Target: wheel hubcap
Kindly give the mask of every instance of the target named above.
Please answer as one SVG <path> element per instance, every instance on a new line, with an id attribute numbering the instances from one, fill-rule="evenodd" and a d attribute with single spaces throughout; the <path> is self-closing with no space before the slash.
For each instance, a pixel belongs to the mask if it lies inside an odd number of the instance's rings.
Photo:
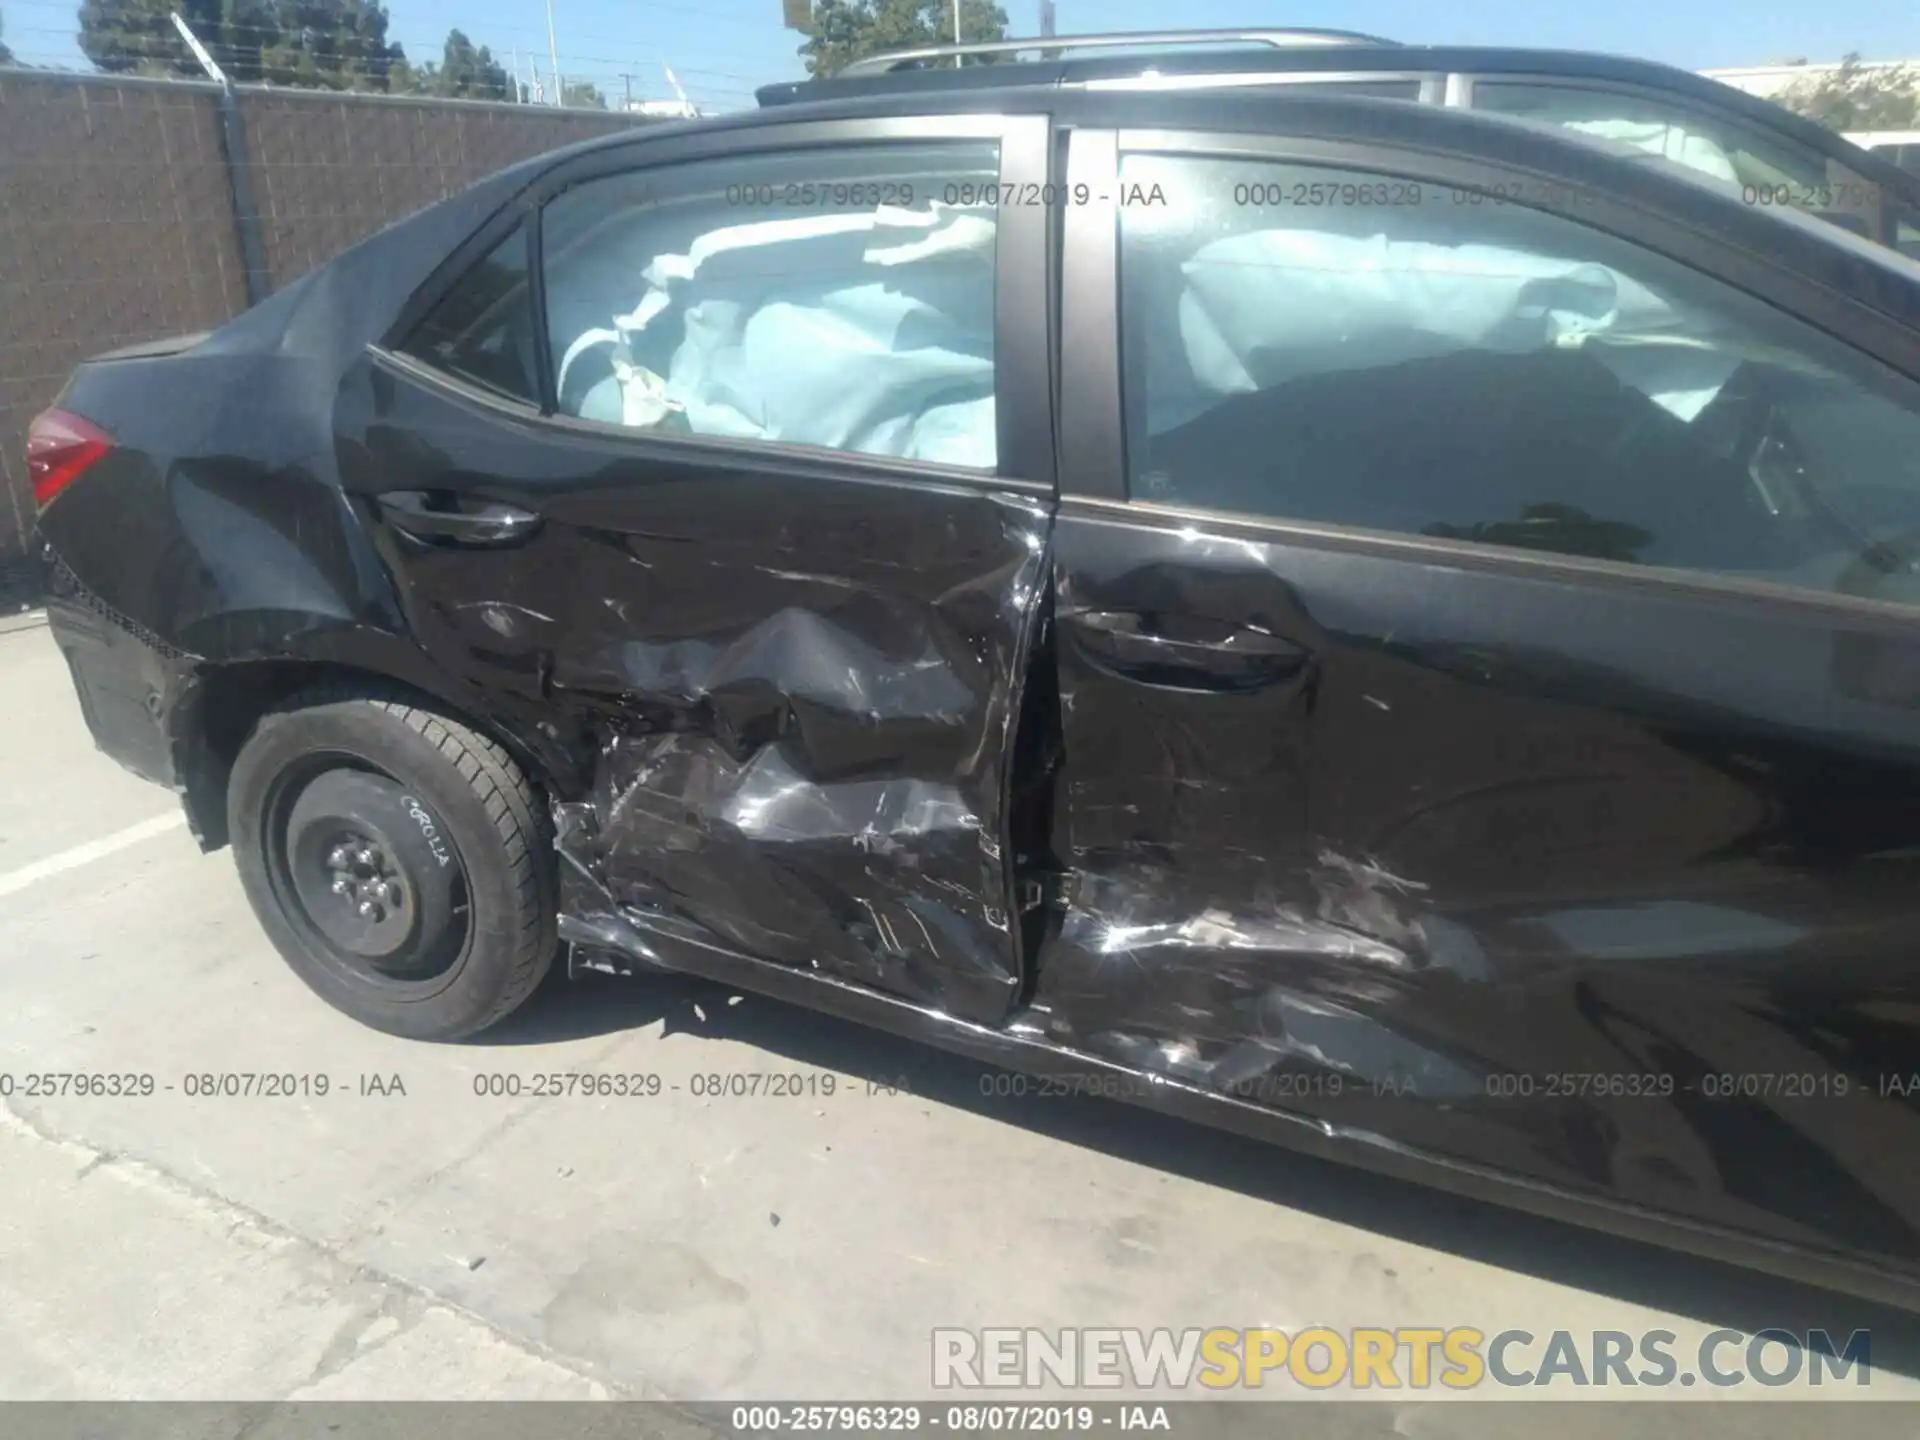
<path id="1" fill-rule="evenodd" d="M 352 822 L 331 820 L 310 827 L 293 837 L 290 857 L 295 887 L 310 920 L 328 940 L 350 954 L 374 962 L 394 956 L 413 935 L 417 909 L 410 879 L 384 837 Z"/>
<path id="2" fill-rule="evenodd" d="M 351 834 L 329 852 L 326 858 L 327 873 L 332 877 L 329 889 L 361 919 L 380 924 L 403 906 L 404 890 L 399 870 L 380 845 L 359 834 Z"/>
<path id="3" fill-rule="evenodd" d="M 445 865 L 430 848 L 408 806 L 408 792 L 392 778 L 375 772 L 334 768 L 306 779 L 290 777 L 276 853 L 289 909 L 334 966 L 377 983 L 422 984 L 447 969 L 458 956 L 468 922 L 463 867 Z"/>

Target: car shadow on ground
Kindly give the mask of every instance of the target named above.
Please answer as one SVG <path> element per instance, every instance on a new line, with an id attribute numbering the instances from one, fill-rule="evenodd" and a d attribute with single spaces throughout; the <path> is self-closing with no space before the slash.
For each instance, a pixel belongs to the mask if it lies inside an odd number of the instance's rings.
<path id="1" fill-rule="evenodd" d="M 556 971 L 531 1004 L 472 1043 L 487 1047 L 547 1044 L 664 1023 L 664 1034 L 736 1040 L 805 1066 L 827 1069 L 1042 1133 L 1054 1139 L 1482 1263 L 1747 1333 L 1774 1328 L 1798 1334 L 1822 1328 L 1841 1346 L 1854 1330 L 1870 1331 L 1873 1370 L 1920 1377 L 1920 1316 L 1711 1261 L 1450 1195 L 1111 1100 L 1084 1095 L 1006 1096 L 1005 1071 L 850 1021 L 686 975 L 618 977 L 587 973 L 570 980 Z M 1476 1314 L 1470 1298 L 1462 1297 L 1462 1315 L 1482 1328 L 1501 1329 L 1500 1317 Z"/>

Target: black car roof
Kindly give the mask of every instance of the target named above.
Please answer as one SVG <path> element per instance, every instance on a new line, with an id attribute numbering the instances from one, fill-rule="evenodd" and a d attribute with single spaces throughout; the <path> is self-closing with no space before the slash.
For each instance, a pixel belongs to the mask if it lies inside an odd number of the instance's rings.
<path id="1" fill-rule="evenodd" d="M 754 92 L 762 108 L 834 98 L 875 95 L 926 97 L 934 94 L 1035 86 L 1055 86 L 1136 77 L 1149 68 L 1164 78 L 1185 75 L 1322 73 L 1461 73 L 1541 76 L 1641 86 L 1709 105 L 1837 159 L 1881 182 L 1897 178 L 1896 191 L 1920 202 L 1920 181 L 1817 123 L 1772 102 L 1696 73 L 1655 61 L 1584 51 L 1495 47 L 1405 45 L 1386 43 L 1196 49 L 1144 56 L 1090 53 L 1060 59 L 917 68 L 771 84 Z M 1060 37 L 1059 44 L 1070 47 L 1073 37 Z"/>

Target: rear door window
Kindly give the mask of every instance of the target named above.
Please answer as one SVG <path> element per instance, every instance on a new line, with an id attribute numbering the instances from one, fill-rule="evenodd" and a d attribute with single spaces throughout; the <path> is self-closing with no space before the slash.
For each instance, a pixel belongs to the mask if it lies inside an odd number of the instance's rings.
<path id="1" fill-rule="evenodd" d="M 507 398 L 530 404 L 538 404 L 538 368 L 529 281 L 527 236 L 523 225 L 514 230 L 462 276 L 432 308 L 399 349 L 430 366 Z"/>
<path id="2" fill-rule="evenodd" d="M 992 470 L 996 464 L 994 333 L 999 144 L 990 138 L 865 144 L 744 156 L 651 169 L 586 182 L 553 199 L 542 218 L 546 306 L 560 413 L 636 430 L 795 444 Z"/>

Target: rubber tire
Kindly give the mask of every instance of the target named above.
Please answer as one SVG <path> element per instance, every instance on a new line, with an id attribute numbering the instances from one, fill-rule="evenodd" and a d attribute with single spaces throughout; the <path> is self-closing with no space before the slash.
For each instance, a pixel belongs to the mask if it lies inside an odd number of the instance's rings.
<path id="1" fill-rule="evenodd" d="M 415 1039 L 449 1041 L 474 1035 L 508 1016 L 530 996 L 549 970 L 556 948 L 556 882 L 550 818 L 537 791 L 504 749 L 459 721 L 403 698 L 334 690 L 301 695 L 263 716 L 236 757 L 228 787 L 229 832 L 243 889 L 268 936 L 297 976 L 332 1006 L 376 1030 Z M 276 775 L 320 750 L 357 756 L 403 783 L 433 811 L 466 871 L 471 935 L 445 985 L 428 996 L 405 1000 L 382 995 L 376 986 L 349 983 L 309 953 L 299 932 L 284 916 L 269 877 L 262 840 L 265 810 Z"/>

